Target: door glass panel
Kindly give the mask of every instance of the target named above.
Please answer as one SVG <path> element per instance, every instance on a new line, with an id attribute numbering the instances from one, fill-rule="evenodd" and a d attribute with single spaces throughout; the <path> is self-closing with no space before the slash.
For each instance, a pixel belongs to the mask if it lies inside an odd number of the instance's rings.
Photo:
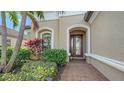
<path id="1" fill-rule="evenodd" d="M 80 36 L 76 36 L 75 42 L 76 44 L 75 51 L 76 55 L 81 55 L 81 40 Z"/>
<path id="2" fill-rule="evenodd" d="M 72 36 L 71 41 L 71 55 L 73 55 L 73 49 L 74 45 L 73 47 L 74 39 Z"/>
<path id="3" fill-rule="evenodd" d="M 81 42 L 82 44 L 81 36 L 71 36 L 70 41 L 70 48 L 71 56 L 81 56 L 82 55 L 81 51 L 82 51 L 81 47 L 82 48 Z"/>

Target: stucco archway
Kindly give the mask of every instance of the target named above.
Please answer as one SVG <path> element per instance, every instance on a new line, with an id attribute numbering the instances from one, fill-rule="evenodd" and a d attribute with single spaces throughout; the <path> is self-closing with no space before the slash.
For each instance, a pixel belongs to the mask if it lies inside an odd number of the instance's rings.
<path id="1" fill-rule="evenodd" d="M 70 31 L 71 29 L 79 27 L 87 29 L 86 31 L 85 29 L 86 34 L 87 42 L 86 40 L 87 44 L 86 46 L 87 48 L 87 53 L 90 53 L 90 27 L 86 25 L 82 24 L 77 24 L 73 25 L 67 28 L 67 52 L 69 57 L 70 55 L 69 49 L 70 47 L 70 39 L 69 41 L 70 37 Z"/>
<path id="2" fill-rule="evenodd" d="M 54 30 L 51 28 L 47 27 L 43 27 L 39 29 L 36 33 L 36 38 L 40 37 L 39 36 L 39 34 L 38 36 L 39 32 L 46 33 L 43 31 L 47 30 L 51 32 L 51 47 L 53 50 L 54 46 Z"/>

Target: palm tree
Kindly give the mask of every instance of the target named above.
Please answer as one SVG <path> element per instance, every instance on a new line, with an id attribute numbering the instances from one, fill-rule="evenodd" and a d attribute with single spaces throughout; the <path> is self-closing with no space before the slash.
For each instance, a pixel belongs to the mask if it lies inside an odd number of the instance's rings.
<path id="1" fill-rule="evenodd" d="M 1 53 L 2 51 L 1 56 L 1 70 L 6 64 L 6 58 L 7 60 L 6 56 L 6 52 L 7 42 L 6 44 L 7 39 L 7 35 L 6 22 L 6 15 L 4 11 L 1 12 L 2 26 L 2 47 L 1 51 L 2 49 Z"/>
<path id="2" fill-rule="evenodd" d="M 5 67 L 3 70 L 3 72 L 9 72 L 11 69 L 16 58 L 19 48 L 20 48 L 23 37 L 25 27 L 26 21 L 26 12 L 22 12 L 22 17 L 21 24 L 19 32 L 19 37 L 18 35 L 17 41 L 15 47 L 13 51 L 13 53 L 9 62 Z"/>
<path id="3" fill-rule="evenodd" d="M 22 12 L 21 13 L 22 17 L 21 24 L 19 32 L 19 36 L 18 36 L 16 44 L 14 48 L 13 53 L 10 60 L 7 65 L 5 64 L 6 65 L 3 69 L 3 72 L 9 72 L 11 69 L 14 63 L 18 52 L 21 46 L 23 38 L 25 27 L 26 22 L 26 18 L 27 16 L 31 19 L 32 23 L 32 27 L 31 25 L 32 29 L 32 30 L 37 31 L 35 30 L 39 29 L 39 25 L 37 20 L 36 17 L 40 18 L 38 19 L 44 18 L 43 12 L 41 11 L 34 11 L 36 12 L 28 11 L 29 12 L 24 11 Z M 16 23 L 18 22 L 13 20 L 14 18 L 17 19 L 18 19 L 16 15 L 16 12 L 14 12 L 14 15 L 16 16 L 11 16 L 10 19 L 12 20 L 14 21 L 12 22 Z M 62 14 L 65 12 L 61 11 L 58 11 L 58 13 Z M 13 13 L 8 13 L 11 15 L 13 15 Z M 14 25 L 15 26 L 18 24 Z"/>
<path id="4" fill-rule="evenodd" d="M 64 11 L 57 11 L 58 16 L 59 15 L 62 15 L 66 12 Z"/>
<path id="5" fill-rule="evenodd" d="M 36 16 L 40 18 L 44 18 L 43 14 L 44 13 L 40 11 L 30 12 L 22 11 L 24 12 L 21 12 L 22 17 L 21 24 L 19 32 L 19 36 L 18 36 L 16 44 L 14 48 L 13 53 L 10 60 L 3 70 L 3 72 L 9 72 L 11 69 L 14 63 L 18 52 L 21 46 L 23 38 L 25 27 L 26 22 L 26 18 L 27 16 L 31 19 L 32 23 L 32 26 L 31 26 L 34 31 L 37 31 L 35 30 L 39 29 L 39 25 L 37 19 L 34 17 Z"/>
<path id="6" fill-rule="evenodd" d="M 11 22 L 13 23 L 13 27 L 16 27 L 18 25 L 18 21 L 16 13 L 11 11 L 12 12 L 7 12 L 3 11 L 1 12 L 2 26 L 2 47 L 1 51 L 2 49 L 1 59 L 0 72 L 6 65 L 7 56 L 6 58 L 7 52 L 7 35 L 6 22 L 6 13 L 7 13 L 9 17 Z"/>

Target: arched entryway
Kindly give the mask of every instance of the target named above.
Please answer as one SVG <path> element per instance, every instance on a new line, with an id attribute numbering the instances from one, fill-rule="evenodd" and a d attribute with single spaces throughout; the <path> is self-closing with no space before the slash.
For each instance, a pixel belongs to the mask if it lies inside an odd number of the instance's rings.
<path id="1" fill-rule="evenodd" d="M 75 29 L 71 29 L 70 34 L 70 49 L 69 50 L 70 54 L 70 58 L 78 58 L 83 59 L 84 57 L 84 53 L 86 53 L 86 34 L 82 28 L 73 28 Z"/>
<path id="2" fill-rule="evenodd" d="M 88 26 L 80 24 L 76 24 L 78 25 L 74 25 L 68 28 L 67 31 L 67 51 L 70 58 L 83 59 L 85 58 L 85 53 L 90 53 L 90 30 Z"/>
<path id="3" fill-rule="evenodd" d="M 54 30 L 50 28 L 46 28 L 48 27 L 44 28 L 41 28 L 38 32 L 37 30 L 36 37 L 37 38 L 42 38 L 44 40 L 43 45 L 47 48 L 52 48 L 50 49 L 54 48 Z"/>

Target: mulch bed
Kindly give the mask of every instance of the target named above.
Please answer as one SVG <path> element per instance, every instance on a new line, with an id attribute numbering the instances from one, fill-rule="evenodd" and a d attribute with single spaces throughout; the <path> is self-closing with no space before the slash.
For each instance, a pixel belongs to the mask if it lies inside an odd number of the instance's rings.
<path id="1" fill-rule="evenodd" d="M 61 79 L 61 75 L 63 72 L 66 66 L 65 64 L 63 67 L 62 65 L 62 67 L 58 69 L 58 74 L 57 77 L 52 81 L 59 81 Z"/>

